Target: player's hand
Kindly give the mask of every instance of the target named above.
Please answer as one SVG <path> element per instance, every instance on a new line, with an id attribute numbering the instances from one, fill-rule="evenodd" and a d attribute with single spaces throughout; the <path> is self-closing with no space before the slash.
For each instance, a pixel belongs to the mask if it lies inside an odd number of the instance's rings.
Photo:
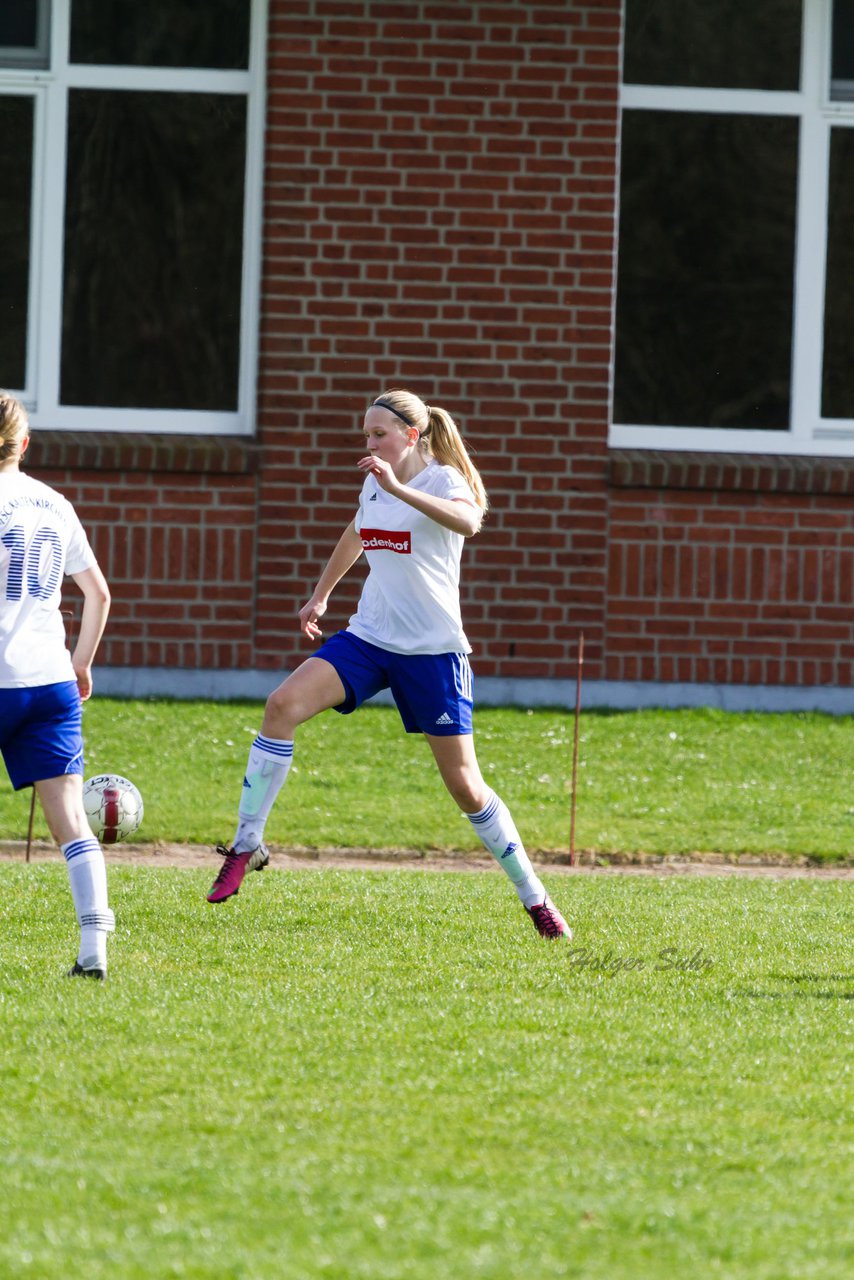
<path id="1" fill-rule="evenodd" d="M 373 475 L 382 489 L 387 492 L 393 493 L 400 486 L 389 463 L 375 455 L 369 455 L 360 459 L 357 464 L 358 468 L 364 473 Z"/>
<path id="2" fill-rule="evenodd" d="M 93 685 L 90 666 L 77 665 L 72 661 L 81 701 L 85 701 L 89 699 L 92 693 Z"/>
<path id="3" fill-rule="evenodd" d="M 308 638 L 314 640 L 322 636 L 322 630 L 318 625 L 318 621 L 326 611 L 327 602 L 313 598 L 303 606 L 299 613 L 301 631 Z"/>

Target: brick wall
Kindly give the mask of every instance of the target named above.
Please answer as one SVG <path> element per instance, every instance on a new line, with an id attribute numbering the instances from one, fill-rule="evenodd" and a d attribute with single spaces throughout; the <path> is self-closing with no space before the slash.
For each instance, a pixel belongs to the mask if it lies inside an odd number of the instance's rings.
<path id="1" fill-rule="evenodd" d="M 113 600 L 109 624 L 98 659 L 102 665 L 241 669 L 253 665 L 252 633 L 257 491 L 257 448 L 249 442 L 202 438 L 95 435 L 36 431 L 27 460 L 27 470 L 66 494 L 75 504 L 110 583 Z M 76 629 L 82 597 L 70 586 L 64 599 L 70 628 Z"/>
<path id="2" fill-rule="evenodd" d="M 593 672 L 603 655 L 607 501 L 605 478 L 613 257 L 619 15 L 617 0 L 486 3 L 364 3 L 360 0 L 273 0 L 271 5 L 266 202 L 266 237 L 259 416 L 261 446 L 257 666 L 278 667 L 306 655 L 294 622 L 323 562 L 356 508 L 361 421 L 366 403 L 386 385 L 407 385 L 453 413 L 475 453 L 494 507 L 483 532 L 465 549 L 463 611 L 480 675 L 555 677 L 574 672 L 574 644 L 581 626 Z M 326 630 L 345 623 L 357 596 L 359 570 L 333 597 Z"/>
<path id="3" fill-rule="evenodd" d="M 851 601 L 854 590 L 854 463 L 850 460 L 626 453 L 612 454 L 608 586 L 607 655 L 605 674 L 608 679 L 849 687 L 854 681 L 854 639 L 851 628 Z"/>

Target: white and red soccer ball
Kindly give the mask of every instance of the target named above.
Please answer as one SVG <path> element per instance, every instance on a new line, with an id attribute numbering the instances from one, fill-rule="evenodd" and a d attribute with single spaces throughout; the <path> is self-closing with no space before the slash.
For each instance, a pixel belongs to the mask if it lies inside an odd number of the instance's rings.
<path id="1" fill-rule="evenodd" d="M 91 830 L 102 844 L 112 844 L 129 838 L 137 831 L 143 819 L 144 809 L 142 797 L 136 786 L 124 776 L 113 774 L 103 774 L 92 777 L 83 784 L 83 804 Z"/>

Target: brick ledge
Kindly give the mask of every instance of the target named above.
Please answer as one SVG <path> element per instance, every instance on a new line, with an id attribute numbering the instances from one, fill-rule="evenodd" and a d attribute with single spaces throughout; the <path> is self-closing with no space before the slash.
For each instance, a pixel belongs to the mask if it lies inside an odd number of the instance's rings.
<path id="1" fill-rule="evenodd" d="M 613 488 L 683 489 L 848 496 L 854 495 L 854 458 L 833 458 L 812 456 L 729 454 L 616 449 L 609 452 L 608 481 Z"/>
<path id="2" fill-rule="evenodd" d="M 25 462 L 26 469 L 33 471 L 45 470 L 146 472 L 250 474 L 258 471 L 260 450 L 255 439 L 229 436 L 197 436 L 96 432 L 74 432 L 34 430 Z"/>

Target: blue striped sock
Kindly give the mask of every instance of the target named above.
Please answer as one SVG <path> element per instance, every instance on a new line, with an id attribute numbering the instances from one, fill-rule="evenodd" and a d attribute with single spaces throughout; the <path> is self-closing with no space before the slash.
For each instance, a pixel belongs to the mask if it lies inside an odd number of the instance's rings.
<path id="1" fill-rule="evenodd" d="M 233 846 L 237 852 L 245 852 L 253 850 L 259 846 L 262 840 L 266 822 L 278 794 L 287 777 L 292 761 L 294 746 L 293 740 L 277 740 L 259 734 L 251 745 L 238 812 L 238 824 Z"/>
<path id="2" fill-rule="evenodd" d="M 526 907 L 544 901 L 545 889 L 534 871 L 507 806 L 493 791 L 486 804 L 478 813 L 466 815 L 475 832 L 513 884 L 520 899 Z"/>
<path id="3" fill-rule="evenodd" d="M 82 860 L 80 865 L 94 858 L 102 857 L 101 847 L 97 839 L 93 837 L 83 837 L 69 842 L 61 846 L 61 850 L 66 861 L 69 865 L 78 858 Z"/>
<path id="4" fill-rule="evenodd" d="M 115 928 L 114 916 L 108 905 L 106 869 L 102 850 L 98 840 L 91 836 L 78 838 L 60 846 L 66 861 L 72 895 L 80 929 L 80 942 L 77 961 L 87 967 L 106 968 L 106 935 Z"/>

